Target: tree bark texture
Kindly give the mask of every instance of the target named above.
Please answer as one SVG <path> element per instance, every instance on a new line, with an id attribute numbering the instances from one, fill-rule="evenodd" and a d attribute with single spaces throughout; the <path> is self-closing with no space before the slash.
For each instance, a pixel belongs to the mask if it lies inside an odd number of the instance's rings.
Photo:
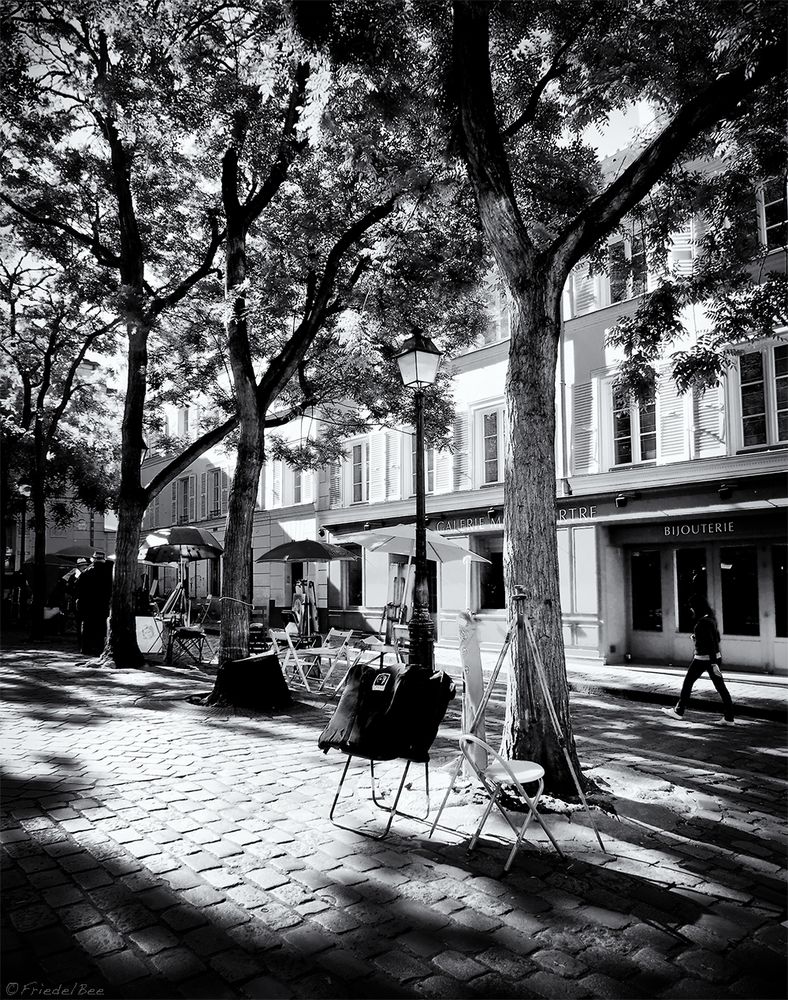
<path id="1" fill-rule="evenodd" d="M 513 759 L 534 759 L 546 769 L 546 787 L 558 795 L 574 794 L 575 786 L 561 745 L 564 741 L 576 774 L 580 773 L 572 732 L 562 632 L 555 505 L 555 373 L 560 328 L 559 297 L 548 281 L 535 274 L 527 292 L 515 298 L 506 388 L 509 433 L 505 455 L 504 568 L 506 590 L 509 600 L 518 588 L 527 595 L 522 608 L 529 619 L 544 668 L 546 685 L 560 724 L 561 735 L 555 733 L 538 677 L 533 652 L 522 629 L 515 630 L 502 746 L 505 755 Z"/>
<path id="2" fill-rule="evenodd" d="M 146 392 L 147 356 L 147 328 L 131 325 L 128 329 L 129 340 L 127 385 L 122 428 L 122 446 L 116 551 L 110 621 L 102 663 L 128 667 L 142 666 L 144 659 L 137 642 L 134 594 L 139 571 L 138 556 L 142 520 L 146 503 L 146 495 L 141 485 L 140 474 L 143 441 L 142 432 Z"/>

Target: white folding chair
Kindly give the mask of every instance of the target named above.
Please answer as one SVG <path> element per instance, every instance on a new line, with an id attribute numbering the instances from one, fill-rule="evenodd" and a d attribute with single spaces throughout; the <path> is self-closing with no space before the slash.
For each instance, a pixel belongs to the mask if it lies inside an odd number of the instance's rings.
<path id="1" fill-rule="evenodd" d="M 338 664 L 343 662 L 348 670 L 351 662 L 348 645 L 352 635 L 352 630 L 339 630 L 332 627 L 320 646 L 306 648 L 298 651 L 301 657 L 312 661 L 312 666 L 306 671 L 308 679 L 314 686 L 314 690 L 319 692 L 325 689 Z"/>
<path id="2" fill-rule="evenodd" d="M 515 835 L 515 842 L 504 868 L 505 873 L 509 869 L 533 818 L 540 825 L 559 855 L 564 855 L 536 809 L 544 788 L 544 770 L 538 763 L 530 761 L 506 761 L 484 741 L 470 734 L 462 734 L 459 739 L 461 750 L 471 769 L 491 797 L 469 845 L 469 851 L 475 847 L 484 826 L 494 807 L 497 807 Z M 523 800 L 528 810 L 519 828 L 512 820 L 500 800 L 503 786 L 512 786 Z M 536 795 L 529 796 L 522 785 L 537 782 Z M 487 766 L 480 766 L 479 750 L 483 750 L 487 757 Z"/>
<path id="3" fill-rule="evenodd" d="M 274 648 L 279 658 L 282 672 L 287 682 L 304 688 L 308 692 L 312 692 L 307 675 L 307 671 L 312 662 L 302 658 L 299 654 L 305 651 L 296 649 L 291 633 L 286 629 L 270 629 L 269 634 L 273 642 Z"/>

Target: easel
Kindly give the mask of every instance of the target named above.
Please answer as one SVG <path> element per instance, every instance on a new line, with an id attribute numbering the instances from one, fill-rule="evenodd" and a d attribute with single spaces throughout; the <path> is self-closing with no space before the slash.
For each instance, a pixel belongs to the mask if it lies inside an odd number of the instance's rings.
<path id="1" fill-rule="evenodd" d="M 297 621 L 300 636 L 307 639 L 318 633 L 317 606 L 315 586 L 313 580 L 301 580 L 296 583 L 293 602 L 293 610 L 299 609 Z"/>
<path id="2" fill-rule="evenodd" d="M 469 733 L 474 736 L 483 718 L 501 669 L 512 644 L 516 629 L 523 630 L 550 720 L 583 806 L 588 815 L 591 824 L 602 851 L 607 853 L 589 807 L 578 777 L 570 757 L 565 738 L 548 686 L 544 665 L 535 638 L 532 625 L 523 613 L 523 605 L 527 597 L 522 588 L 517 587 L 512 598 L 514 614 L 511 620 L 500 652 L 486 689 L 470 726 Z M 462 767 L 463 759 L 461 755 L 449 780 L 446 792 L 429 833 L 432 836 L 448 800 L 450 793 Z"/>

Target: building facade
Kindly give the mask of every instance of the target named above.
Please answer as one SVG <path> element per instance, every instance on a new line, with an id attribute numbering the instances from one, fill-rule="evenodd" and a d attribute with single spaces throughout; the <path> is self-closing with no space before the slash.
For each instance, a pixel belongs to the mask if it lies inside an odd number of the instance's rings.
<path id="1" fill-rule="evenodd" d="M 685 663 L 691 655 L 688 597 L 703 588 L 718 613 L 727 664 L 764 672 L 788 672 L 786 477 L 788 470 L 788 328 L 775 329 L 772 336 L 741 348 L 721 384 L 703 393 L 678 394 L 666 364 L 651 403 L 618 400 L 613 383 L 621 359 L 607 344 L 607 333 L 619 317 L 631 314 L 658 278 L 648 271 L 642 242 L 633 234 L 610 242 L 608 274 L 594 274 L 582 263 L 571 276 L 564 293 L 564 320 L 557 379 L 556 514 L 565 645 L 569 656 L 609 662 Z M 477 615 L 482 647 L 499 647 L 507 625 L 503 580 L 503 462 L 506 428 L 504 393 L 509 331 L 505 295 L 491 288 L 489 328 L 482 343 L 452 362 L 456 412 L 451 451 L 428 450 L 425 465 L 429 527 L 486 557 L 488 562 L 431 563 L 431 607 L 439 643 L 457 644 L 457 615 L 467 607 Z M 255 519 L 254 558 L 284 541 L 322 536 L 340 544 L 358 530 L 415 519 L 414 436 L 410 427 L 377 430 L 347 441 L 344 460 L 316 472 L 302 472 L 275 460 L 265 466 Z M 254 562 L 253 599 L 271 621 L 290 604 L 296 582 L 311 574 L 323 624 L 377 630 L 388 602 L 409 601 L 406 558 L 358 550 L 358 561 L 310 566 Z M 202 523 L 222 538 L 230 471 L 222 459 L 207 454 L 160 496 L 146 516 L 148 528 L 181 522 Z M 752 221 L 769 253 L 765 266 L 785 271 L 785 181 L 758 189 Z M 691 267 L 696 232 L 692 226 L 675 236 L 664 263 L 676 273 Z M 217 564 L 191 574 L 195 594 L 219 592 Z M 688 346 L 704 331 L 705 316 L 691 311 L 684 318 Z M 285 429 L 294 442 L 309 432 L 306 418 Z"/>

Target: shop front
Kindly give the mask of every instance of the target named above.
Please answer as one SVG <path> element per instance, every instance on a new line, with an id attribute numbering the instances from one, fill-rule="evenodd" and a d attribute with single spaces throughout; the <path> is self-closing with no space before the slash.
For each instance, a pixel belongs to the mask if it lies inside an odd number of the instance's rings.
<path id="1" fill-rule="evenodd" d="M 655 523 L 608 527 L 608 545 L 621 553 L 624 571 L 625 642 L 627 655 L 635 660 L 685 664 L 692 655 L 690 600 L 695 595 L 704 595 L 716 612 L 723 643 L 723 659 L 728 666 L 770 673 L 788 673 L 788 594 L 786 590 L 787 545 L 785 516 L 780 510 L 759 510 L 700 516 L 665 518 Z M 607 601 L 616 600 L 616 594 L 606 594 Z"/>

